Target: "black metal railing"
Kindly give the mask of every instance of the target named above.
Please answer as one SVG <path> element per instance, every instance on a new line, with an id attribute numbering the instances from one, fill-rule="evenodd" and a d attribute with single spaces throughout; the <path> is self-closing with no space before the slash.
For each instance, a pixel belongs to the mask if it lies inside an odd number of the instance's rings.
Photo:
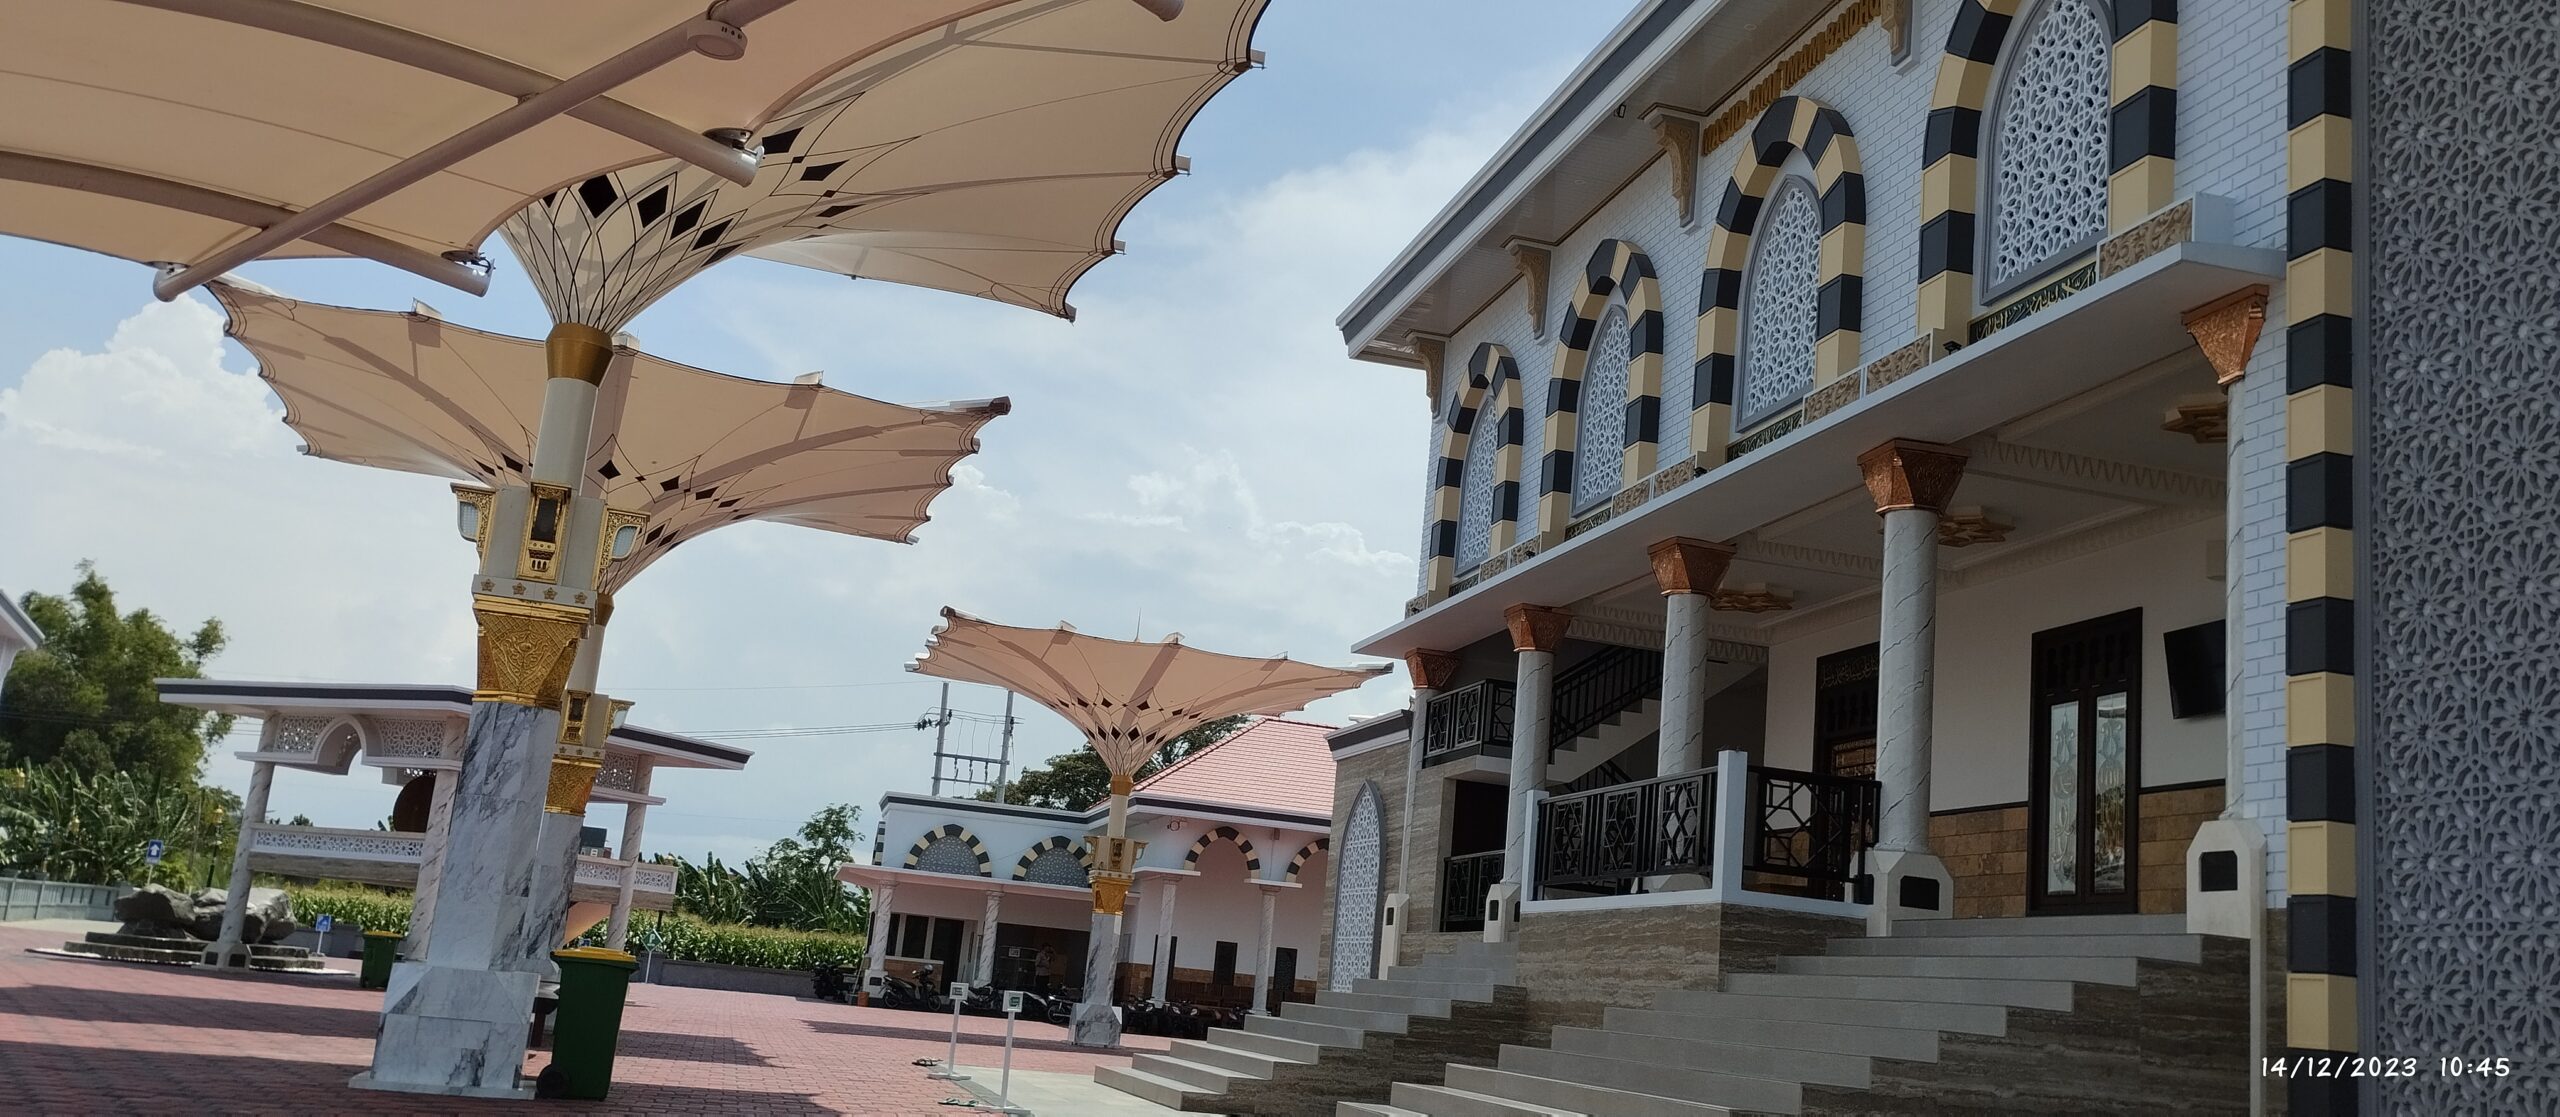
<path id="1" fill-rule="evenodd" d="M 1435 696 L 1427 708 L 1423 737 L 1423 763 L 1427 765 L 1477 754 L 1507 755 L 1512 741 L 1515 685 L 1507 681 L 1484 680 Z"/>
<path id="2" fill-rule="evenodd" d="M 1445 932 L 1479 931 L 1483 929 L 1486 903 L 1491 887 L 1501 879 L 1503 850 L 1451 856 L 1444 861 L 1439 902 L 1441 930 Z"/>
<path id="3" fill-rule="evenodd" d="M 1541 886 L 1583 892 L 1621 893 L 1639 890 L 1645 876 L 1709 873 L 1712 860 L 1717 774 L 1708 769 L 1548 798 L 1539 807 L 1536 879 Z"/>
<path id="4" fill-rule="evenodd" d="M 1836 898 L 1861 870 L 1861 855 L 1875 840 L 1881 788 L 1877 780 L 1753 766 L 1750 770 L 1749 827 L 1744 868 L 1751 872 L 1801 879 Z"/>
<path id="5" fill-rule="evenodd" d="M 1552 689 L 1549 753 L 1568 745 L 1601 726 L 1605 721 L 1661 693 L 1663 657 L 1659 650 L 1617 646 L 1598 653 L 1557 676 Z"/>

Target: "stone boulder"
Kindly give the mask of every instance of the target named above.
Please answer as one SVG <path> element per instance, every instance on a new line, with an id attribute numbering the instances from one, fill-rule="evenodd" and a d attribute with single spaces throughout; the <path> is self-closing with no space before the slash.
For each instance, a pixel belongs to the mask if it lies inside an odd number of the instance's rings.
<path id="1" fill-rule="evenodd" d="M 297 929 L 289 895 L 281 889 L 251 888 L 247 901 L 242 932 L 243 942 L 259 943 L 280 941 Z M 224 889 L 205 889 L 192 896 L 191 934 L 208 941 L 218 939 L 228 895 Z"/>
<path id="2" fill-rule="evenodd" d="M 192 896 L 155 885 L 145 885 L 129 895 L 116 899 L 112 905 L 112 912 L 124 925 L 118 930 L 120 934 L 166 938 L 190 938 L 196 915 L 196 903 Z"/>

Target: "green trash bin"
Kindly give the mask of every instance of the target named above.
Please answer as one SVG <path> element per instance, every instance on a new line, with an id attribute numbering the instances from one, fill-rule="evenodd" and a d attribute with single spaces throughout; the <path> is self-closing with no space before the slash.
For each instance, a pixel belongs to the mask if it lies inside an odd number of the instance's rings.
<path id="1" fill-rule="evenodd" d="M 558 1001 L 552 1020 L 552 1062 L 543 1075 L 543 1093 L 553 1097 L 594 1100 L 605 1098 L 611 1085 L 626 992 L 637 963 L 631 954 L 592 947 L 560 950 L 552 953 L 561 971 Z"/>
<path id="2" fill-rule="evenodd" d="M 406 937 L 403 933 L 369 930 L 364 933 L 363 949 L 359 977 L 359 987 L 366 989 L 386 989 L 393 965 L 398 959 L 398 949 Z"/>

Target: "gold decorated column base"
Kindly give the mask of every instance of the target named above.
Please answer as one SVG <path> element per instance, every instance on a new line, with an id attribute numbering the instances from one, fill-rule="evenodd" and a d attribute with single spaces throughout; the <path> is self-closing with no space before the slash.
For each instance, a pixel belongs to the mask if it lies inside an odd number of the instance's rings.
<path id="1" fill-rule="evenodd" d="M 585 751 L 563 747 L 551 762 L 544 810 L 549 813 L 584 816 L 588 800 L 601 769 L 601 753 L 594 756 L 574 755 Z"/>
<path id="2" fill-rule="evenodd" d="M 586 627 L 587 611 L 578 607 L 526 601 L 487 595 L 475 595 L 473 609 L 479 630 L 476 700 L 555 708 L 560 704 L 579 641 Z"/>
<path id="3" fill-rule="evenodd" d="M 1097 870 L 1090 873 L 1091 885 L 1094 898 L 1094 911 L 1098 914 L 1123 915 L 1127 895 L 1132 886 L 1134 879 L 1132 874 Z"/>
<path id="4" fill-rule="evenodd" d="M 1137 862 L 1147 842 L 1128 838 L 1093 835 L 1087 837 L 1093 867 L 1089 872 L 1096 914 L 1122 915 L 1127 893 L 1132 885 Z"/>

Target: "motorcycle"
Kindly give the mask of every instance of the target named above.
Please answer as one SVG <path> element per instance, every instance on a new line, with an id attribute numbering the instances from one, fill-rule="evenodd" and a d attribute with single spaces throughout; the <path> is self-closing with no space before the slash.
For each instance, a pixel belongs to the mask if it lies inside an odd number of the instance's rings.
<path id="1" fill-rule="evenodd" d="M 873 1000 L 874 1007 L 914 1010 L 932 1010 L 933 1004 L 924 987 L 892 975 L 884 975 L 881 991 Z"/>

